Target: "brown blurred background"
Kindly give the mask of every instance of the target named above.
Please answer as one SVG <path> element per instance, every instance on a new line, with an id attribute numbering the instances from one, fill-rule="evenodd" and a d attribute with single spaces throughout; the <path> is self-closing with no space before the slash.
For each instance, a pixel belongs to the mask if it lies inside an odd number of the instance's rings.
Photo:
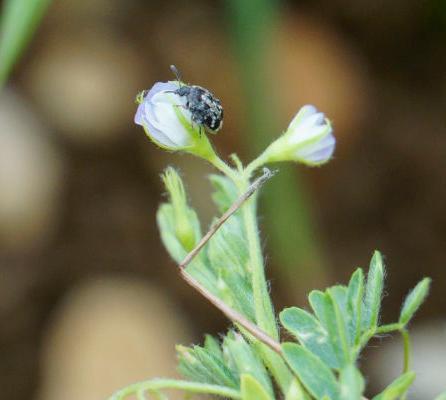
<path id="1" fill-rule="evenodd" d="M 306 307 L 305 294 L 311 289 L 346 281 L 356 266 L 366 267 L 375 247 L 385 254 L 388 266 L 383 322 L 396 320 L 403 297 L 424 275 L 433 277 L 432 293 L 413 324 L 415 356 L 413 364 L 419 375 L 413 399 L 430 399 L 443 388 L 446 374 L 446 119 L 446 3 L 441 0 L 376 2 L 372 0 L 241 1 L 58 0 L 52 4 L 0 97 L 0 383 L 2 398 L 18 400 L 101 399 L 125 384 L 150 377 L 175 375 L 175 343 L 200 343 L 205 332 L 223 332 L 229 323 L 180 280 L 159 239 L 154 214 L 163 197 L 159 174 L 168 163 L 179 166 L 187 183 L 192 204 L 199 210 L 205 227 L 215 211 L 209 199 L 210 187 L 205 178 L 212 169 L 191 157 L 165 153 L 156 148 L 133 123 L 135 93 L 160 80 L 172 79 L 168 66 L 174 62 L 182 72 L 184 80 L 210 88 L 222 101 L 225 108 L 225 127 L 214 140 L 224 157 L 236 151 L 246 162 L 283 130 L 301 105 L 312 102 L 333 121 L 338 144 L 334 161 L 320 169 L 278 166 L 288 181 L 265 186 L 261 220 L 273 295 L 278 309 L 295 303 Z M 371 391 L 380 389 L 400 371 L 401 351 L 397 339 L 382 338 L 362 359 Z"/>

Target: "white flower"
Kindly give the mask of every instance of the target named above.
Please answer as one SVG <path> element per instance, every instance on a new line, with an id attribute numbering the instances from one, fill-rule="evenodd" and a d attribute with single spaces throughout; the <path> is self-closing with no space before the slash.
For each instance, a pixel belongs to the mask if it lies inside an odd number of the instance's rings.
<path id="1" fill-rule="evenodd" d="M 167 82 L 156 82 L 149 91 L 144 91 L 137 96 L 138 108 L 134 118 L 134 122 L 143 127 L 148 137 L 156 144 L 165 150 L 176 151 L 184 151 L 195 155 L 205 159 L 211 162 L 217 158 L 217 157 L 203 129 L 192 121 L 192 117 L 191 112 L 187 109 L 185 96 L 181 96 L 174 92 L 179 88 L 179 81 L 171 81 Z"/>
<path id="2" fill-rule="evenodd" d="M 161 147 L 170 150 L 181 150 L 194 145 L 198 134 L 193 127 L 190 113 L 185 107 L 185 98 L 174 93 L 178 88 L 178 82 L 158 82 L 147 92 L 143 92 L 137 99 L 139 105 L 134 119 L 135 123 L 144 127 L 146 133 L 152 141 Z"/>
<path id="3" fill-rule="evenodd" d="M 335 148 L 335 140 L 330 122 L 325 118 L 324 114 L 320 112 L 312 105 L 305 105 L 299 111 L 290 124 L 286 132 L 266 149 L 263 156 L 267 162 L 282 161 L 290 160 L 300 162 L 307 165 L 313 166 L 320 165 L 326 162 L 331 158 Z"/>

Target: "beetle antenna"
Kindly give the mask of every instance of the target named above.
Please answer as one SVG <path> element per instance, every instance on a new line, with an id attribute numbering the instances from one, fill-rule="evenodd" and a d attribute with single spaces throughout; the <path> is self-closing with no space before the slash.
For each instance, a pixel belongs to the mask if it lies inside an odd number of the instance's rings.
<path id="1" fill-rule="evenodd" d="M 170 65 L 170 69 L 175 76 L 177 80 L 180 87 L 181 87 L 182 83 L 181 78 L 181 74 L 177 67 L 174 65 Z"/>

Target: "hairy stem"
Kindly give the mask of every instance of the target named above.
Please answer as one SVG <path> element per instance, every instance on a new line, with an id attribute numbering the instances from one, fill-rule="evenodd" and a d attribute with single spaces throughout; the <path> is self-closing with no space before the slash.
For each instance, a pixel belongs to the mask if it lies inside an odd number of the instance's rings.
<path id="1" fill-rule="evenodd" d="M 209 159 L 208 160 L 213 166 L 225 175 L 235 182 L 238 178 L 238 174 L 236 170 L 233 169 L 220 158 L 215 154 L 213 155 L 215 156 Z"/>
<path id="2" fill-rule="evenodd" d="M 410 360 L 411 348 L 409 332 L 404 328 L 403 327 L 400 331 L 403 341 L 403 374 L 409 371 L 410 365 Z M 407 396 L 407 391 L 401 396 L 401 400 L 406 400 Z"/>
<path id="3" fill-rule="evenodd" d="M 256 321 L 260 328 L 266 332 L 271 338 L 277 342 L 279 341 L 279 334 L 273 307 L 269 293 L 264 269 L 264 265 L 259 236 L 256 211 L 257 197 L 253 196 L 244 206 L 241 210 L 248 243 L 249 259 L 249 263 L 253 291 L 254 305 Z M 283 359 L 277 354 L 273 352 L 263 344 L 259 343 L 259 352 L 266 366 L 278 384 L 283 393 L 287 393 L 293 376 Z M 247 181 L 242 182 L 242 188 L 248 184 L 250 175 L 253 171 L 246 170 L 243 178 Z"/>
<path id="4" fill-rule="evenodd" d="M 242 209 L 242 214 L 246 232 L 248 244 L 249 258 L 253 292 L 256 321 L 258 325 L 277 341 L 278 339 L 278 332 L 274 312 L 267 285 L 264 268 L 263 258 L 258 231 L 256 211 L 256 198 L 254 195 L 245 205 Z"/>
<path id="5" fill-rule="evenodd" d="M 409 371 L 410 365 L 410 356 L 411 350 L 410 337 L 408 332 L 405 328 L 400 331 L 403 341 L 403 351 L 404 355 L 403 362 L 403 374 Z"/>

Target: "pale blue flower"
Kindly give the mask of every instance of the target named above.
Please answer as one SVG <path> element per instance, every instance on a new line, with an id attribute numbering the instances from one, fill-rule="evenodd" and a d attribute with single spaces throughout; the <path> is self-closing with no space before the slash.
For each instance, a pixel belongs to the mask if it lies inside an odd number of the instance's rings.
<path id="1" fill-rule="evenodd" d="M 135 123 L 142 126 L 148 137 L 156 144 L 165 150 L 174 151 L 184 151 L 205 159 L 212 162 L 217 157 L 204 131 L 200 126 L 193 122 L 191 113 L 186 106 L 186 97 L 178 95 L 175 91 L 179 88 L 179 81 L 169 81 L 167 82 L 156 82 L 149 91 L 141 92 L 137 97 L 138 107 L 134 119 Z"/>
<path id="2" fill-rule="evenodd" d="M 296 161 L 311 166 L 320 165 L 326 162 L 332 157 L 335 147 L 336 142 L 331 125 L 328 119 L 312 105 L 305 105 L 299 111 L 293 119 L 286 132 L 266 149 L 262 157 L 266 162 L 283 161 Z"/>
<path id="3" fill-rule="evenodd" d="M 149 138 L 161 147 L 170 150 L 181 150 L 194 145 L 196 137 L 192 122 L 190 113 L 185 107 L 185 98 L 174 93 L 178 88 L 178 82 L 157 82 L 148 92 L 144 92 L 139 95 L 137 99 L 139 103 L 138 107 L 134 120 L 135 123 L 142 126 Z"/>

